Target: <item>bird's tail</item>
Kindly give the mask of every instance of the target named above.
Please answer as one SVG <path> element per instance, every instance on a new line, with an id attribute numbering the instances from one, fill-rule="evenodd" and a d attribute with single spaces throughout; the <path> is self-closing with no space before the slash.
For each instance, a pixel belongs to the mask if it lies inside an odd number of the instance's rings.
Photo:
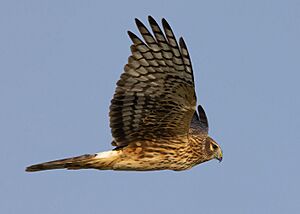
<path id="1" fill-rule="evenodd" d="M 26 170 L 28 172 L 32 172 L 45 170 L 62 169 L 70 169 L 74 170 L 79 169 L 85 169 L 92 168 L 105 170 L 103 169 L 113 169 L 113 165 L 116 159 L 116 154 L 112 153 L 117 151 L 107 151 L 109 152 L 105 152 L 94 154 L 89 154 L 63 159 L 47 162 L 34 165 L 27 167 Z"/>

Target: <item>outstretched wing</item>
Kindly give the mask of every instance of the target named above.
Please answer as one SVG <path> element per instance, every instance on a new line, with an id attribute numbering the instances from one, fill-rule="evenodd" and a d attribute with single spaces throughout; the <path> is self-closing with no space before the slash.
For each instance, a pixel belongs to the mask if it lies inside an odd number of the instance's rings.
<path id="1" fill-rule="evenodd" d="M 170 26 L 165 19 L 162 19 L 164 33 L 153 18 L 149 16 L 149 22 L 153 32 L 153 36 L 148 30 L 137 18 L 136 23 L 139 30 L 145 41 L 143 41 L 130 31 L 128 33 L 133 43 L 131 47 L 132 54 L 124 68 L 124 72 L 118 81 L 114 96 L 111 102 L 110 111 L 110 125 L 115 146 L 124 146 L 135 140 L 155 140 L 165 138 L 188 135 L 191 120 L 195 111 L 196 103 L 196 96 L 194 88 L 194 80 L 191 62 L 188 51 L 183 38 L 180 39 L 178 44 Z"/>

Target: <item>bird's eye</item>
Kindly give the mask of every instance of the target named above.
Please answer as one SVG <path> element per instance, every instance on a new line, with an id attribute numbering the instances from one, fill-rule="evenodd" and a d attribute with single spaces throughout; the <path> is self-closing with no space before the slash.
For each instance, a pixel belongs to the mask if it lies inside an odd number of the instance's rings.
<path id="1" fill-rule="evenodd" d="M 215 144 L 212 145 L 213 149 L 217 149 L 219 147 Z"/>

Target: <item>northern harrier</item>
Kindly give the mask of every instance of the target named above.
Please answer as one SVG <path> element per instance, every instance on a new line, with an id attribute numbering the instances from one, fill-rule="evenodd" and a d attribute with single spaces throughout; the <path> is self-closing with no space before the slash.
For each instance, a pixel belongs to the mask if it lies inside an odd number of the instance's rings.
<path id="1" fill-rule="evenodd" d="M 222 160 L 222 151 L 218 144 L 208 135 L 208 122 L 203 108 L 199 105 L 197 114 L 196 107 L 196 98 L 193 73 L 190 56 L 183 38 L 179 38 L 179 46 L 170 26 L 165 19 L 162 19 L 163 32 L 153 17 L 148 16 L 152 33 L 136 18 L 136 24 L 144 40 L 141 39 L 133 33 L 128 31 L 129 36 L 133 43 L 131 47 L 131 54 L 118 83 L 110 107 L 110 125 L 113 138 L 112 146 L 116 146 L 113 150 L 48 162 L 30 166 L 25 170 L 30 172 L 35 171 L 55 169 L 83 169 L 92 168 L 102 170 L 133 170 L 140 171 L 169 169 L 178 171 L 188 169 L 196 165 L 212 159 Z"/>

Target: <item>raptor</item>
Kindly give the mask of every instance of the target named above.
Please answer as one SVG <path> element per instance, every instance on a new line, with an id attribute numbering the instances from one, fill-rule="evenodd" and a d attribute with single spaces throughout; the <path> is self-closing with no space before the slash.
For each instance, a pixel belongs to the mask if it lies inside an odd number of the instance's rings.
<path id="1" fill-rule="evenodd" d="M 113 98 L 111 102 L 109 116 L 114 149 L 107 151 L 47 162 L 30 166 L 25 169 L 29 172 L 57 169 L 86 169 L 90 168 L 102 170 L 129 170 L 138 171 L 161 170 L 186 170 L 198 164 L 214 159 L 222 160 L 222 151 L 220 147 L 208 134 L 208 121 L 204 110 L 200 105 L 196 108 L 196 97 L 193 71 L 191 61 L 187 47 L 182 36 L 178 41 L 166 19 L 162 19 L 162 29 L 150 15 L 148 19 L 152 31 L 150 32 L 141 21 L 135 19 L 137 27 L 143 39 L 128 30 L 128 34 L 132 41 L 131 50 L 131 55 L 117 84 Z"/>

